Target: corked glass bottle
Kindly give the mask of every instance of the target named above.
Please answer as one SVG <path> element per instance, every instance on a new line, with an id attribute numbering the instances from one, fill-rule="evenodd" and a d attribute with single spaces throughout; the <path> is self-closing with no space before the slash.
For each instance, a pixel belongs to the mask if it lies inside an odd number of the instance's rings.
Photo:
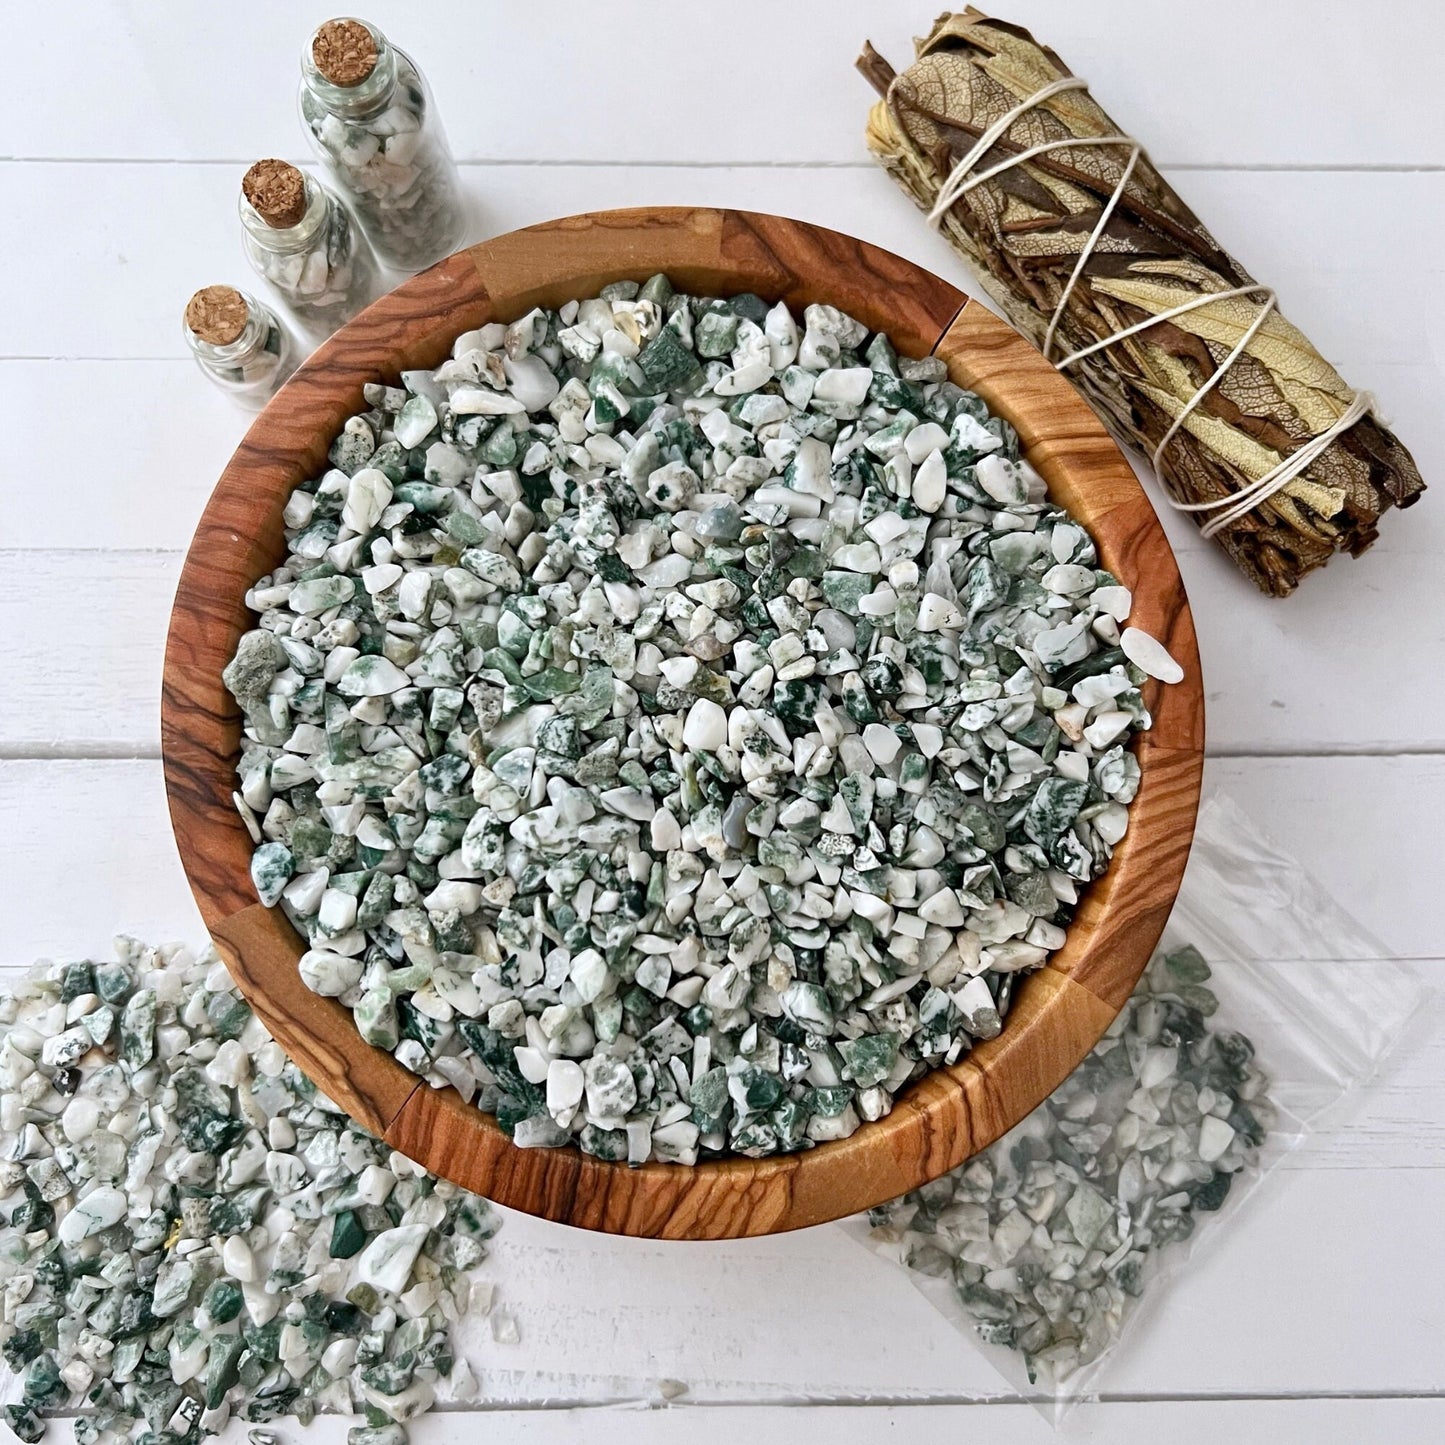
<path id="1" fill-rule="evenodd" d="M 183 331 L 193 355 L 204 374 L 244 406 L 259 410 L 294 370 L 295 361 L 289 336 L 269 308 L 233 287 L 219 285 L 203 288 L 192 295 L 185 309 Z"/>
<path id="2" fill-rule="evenodd" d="M 314 149 L 355 214 L 381 261 L 401 270 L 417 270 L 447 255 L 458 244 L 464 220 L 464 206 L 456 168 L 425 82 L 414 63 L 374 27 L 357 19 L 337 18 L 324 23 L 315 33 L 303 52 L 300 110 Z"/>
<path id="3" fill-rule="evenodd" d="M 324 186 L 285 161 L 270 159 L 257 162 L 244 175 L 239 207 L 245 233 L 243 243 L 248 260 L 260 276 L 272 285 L 291 311 L 308 330 L 323 336 L 331 333 L 376 296 L 377 272 L 371 253 L 340 200 Z"/>

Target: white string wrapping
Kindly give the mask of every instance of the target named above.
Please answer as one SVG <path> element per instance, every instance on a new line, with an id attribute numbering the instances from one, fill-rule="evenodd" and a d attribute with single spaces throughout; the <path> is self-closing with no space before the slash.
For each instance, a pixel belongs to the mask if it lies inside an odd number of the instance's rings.
<path id="1" fill-rule="evenodd" d="M 1144 149 L 1134 138 L 1121 134 L 1065 138 L 1035 144 L 974 175 L 975 166 L 1021 116 L 1059 93 L 1087 89 L 1087 80 L 1065 76 L 1046 85 L 1005 113 L 982 132 L 971 149 L 951 169 L 928 216 L 929 225 L 938 227 L 949 210 L 971 190 L 1007 170 L 1055 150 L 1104 145 L 1128 146 L 1129 155 L 1118 181 L 1082 249 L 1049 320 L 1041 348 L 1045 359 L 1050 359 L 1058 327 L 1077 284 L 1133 174 Z M 1229 496 L 1187 504 L 1165 494 L 1169 506 L 1183 513 L 1226 509 L 1201 529 L 1207 539 L 1247 514 L 1308 468 L 1338 437 L 1375 409 L 1375 400 L 1368 392 L 1356 392 L 1345 411 L 1332 425 L 1283 458 L 1278 465 Z M 1155 448 L 1151 460 L 1157 473 L 1163 452 L 1193 412 L 1249 346 L 1278 304 L 1272 288 L 1250 284 L 1201 294 L 1077 350 L 1053 364 L 1061 371 L 1082 359 L 1156 325 L 1223 300 L 1257 295 L 1263 298 L 1258 311 L 1236 345 L 1178 413 Z"/>

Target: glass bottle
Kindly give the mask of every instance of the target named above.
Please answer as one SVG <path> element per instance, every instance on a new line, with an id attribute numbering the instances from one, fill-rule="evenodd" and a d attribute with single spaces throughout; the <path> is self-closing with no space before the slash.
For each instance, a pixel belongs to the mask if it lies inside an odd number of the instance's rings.
<path id="1" fill-rule="evenodd" d="M 252 268 L 274 288 L 303 326 L 321 336 L 328 335 L 376 296 L 377 270 L 370 252 L 340 200 L 317 181 L 282 160 L 262 160 L 251 167 L 243 178 L 239 209 L 244 229 L 243 246 Z"/>
<path id="2" fill-rule="evenodd" d="M 231 286 L 210 286 L 195 292 L 185 308 L 183 330 L 195 360 L 209 378 L 243 405 L 259 411 L 296 367 L 289 335 L 269 308 Z"/>
<path id="3" fill-rule="evenodd" d="M 464 220 L 464 206 L 456 168 L 426 83 L 413 62 L 374 27 L 357 19 L 339 18 L 328 21 L 315 32 L 303 53 L 300 110 L 314 149 L 352 209 L 382 263 L 403 270 L 418 270 L 450 253 L 458 244 Z"/>

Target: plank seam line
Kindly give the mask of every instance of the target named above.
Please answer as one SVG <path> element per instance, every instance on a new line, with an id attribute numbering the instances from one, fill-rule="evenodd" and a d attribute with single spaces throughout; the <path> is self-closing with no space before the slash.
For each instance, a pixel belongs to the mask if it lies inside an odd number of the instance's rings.
<path id="1" fill-rule="evenodd" d="M 510 1413 L 542 1415 L 569 1412 L 699 1413 L 709 1411 L 724 1412 L 764 1408 L 790 1410 L 919 1410 L 962 1407 L 1032 1409 L 1053 1403 L 1053 1396 L 1031 1394 L 1006 1396 L 939 1395 L 933 1396 L 764 1396 L 662 1403 L 645 1396 L 624 1396 L 608 1400 L 559 1396 L 537 1401 L 436 1402 L 428 1413 L 439 1416 L 491 1416 Z M 1223 1392 L 1136 1394 L 1099 1394 L 1097 1404 L 1144 1407 L 1163 1404 L 1303 1403 L 1363 1401 L 1435 1401 L 1445 1399 L 1445 1392 L 1430 1390 L 1324 1392 Z M 70 1408 L 48 1417 L 57 1419 L 75 1418 L 83 1412 Z M 357 1417 L 322 1410 L 321 1416 L 350 1419 Z"/>
<path id="2" fill-rule="evenodd" d="M 972 1396 L 968 1394 L 937 1394 L 933 1396 L 764 1396 L 662 1403 L 645 1396 L 624 1396 L 614 1400 L 593 1400 L 583 1396 L 476 1405 L 452 1400 L 432 1406 L 431 1415 L 547 1415 L 565 1410 L 580 1413 L 595 1410 L 635 1410 L 640 1413 L 685 1412 L 768 1409 L 799 1410 L 887 1410 L 956 1409 L 960 1406 L 978 1406 L 990 1409 L 1037 1409 L 1041 1405 L 1052 1405 L 1053 1397 L 1046 1394 L 1010 1394 L 1006 1396 Z M 1099 1394 L 1099 1405 L 1147 1406 L 1152 1405 L 1290 1405 L 1351 1400 L 1445 1400 L 1442 1390 L 1320 1390 L 1276 1393 L 1246 1392 L 1139 1394 Z"/>
<path id="3" fill-rule="evenodd" d="M 0 548 L 0 562 L 25 557 L 30 559 L 47 554 L 58 556 L 75 555 L 113 555 L 119 557 L 162 557 L 183 560 L 187 554 L 187 547 L 158 546 L 154 547 L 66 547 Z"/>
<path id="4" fill-rule="evenodd" d="M 946 1395 L 892 1397 L 877 1395 L 859 1397 L 816 1395 L 784 1397 L 762 1396 L 659 1404 L 646 1397 L 625 1397 L 600 1402 L 583 1397 L 482 1405 L 463 1402 L 437 1403 L 431 1413 L 450 1415 L 610 1410 L 730 1411 L 761 1408 L 886 1410 L 970 1407 L 999 1408 L 1033 1408 L 1053 1402 L 1053 1396 L 1031 1394 L 990 1396 Z M 1366 1391 L 1217 1392 L 1101 1393 L 1097 1403 L 1140 1407 L 1161 1404 L 1293 1403 L 1352 1401 L 1445 1400 L 1445 1390 L 1403 1390 Z"/>
<path id="5" fill-rule="evenodd" d="M 544 1401 L 479 1406 L 461 1401 L 434 1405 L 431 1413 L 446 1415 L 491 1414 L 508 1412 L 540 1414 L 559 1411 L 632 1410 L 643 1412 L 730 1411 L 771 1407 L 790 1410 L 821 1409 L 901 1410 L 968 1407 L 1031 1409 L 1052 1403 L 1053 1396 L 1032 1395 L 982 1396 L 955 1395 L 896 1397 L 875 1396 L 852 1398 L 846 1396 L 762 1397 L 659 1403 L 647 1397 L 626 1397 L 609 1401 L 551 1399 Z M 1431 1401 L 1445 1399 L 1445 1392 L 1432 1390 L 1349 1392 L 1231 1393 L 1100 1394 L 1099 1404 L 1143 1407 L 1161 1404 L 1306 1403 L 1318 1401 Z"/>
<path id="6" fill-rule="evenodd" d="M 742 170 L 875 170 L 881 167 L 869 160 L 738 159 L 692 160 L 669 158 L 600 159 L 596 158 L 486 157 L 456 159 L 459 168 L 522 168 Z M 1241 162 L 1213 161 L 1179 162 L 1157 159 L 1153 162 L 1161 171 L 1206 172 L 1434 174 L 1445 171 L 1445 162 Z M 15 165 L 247 166 L 250 157 L 189 157 L 16 155 L 0 157 L 0 164 Z M 313 164 L 312 157 L 296 155 L 290 159 L 297 164 Z"/>
<path id="7" fill-rule="evenodd" d="M 1289 747 L 1264 744 L 1206 747 L 1206 757 L 1218 760 L 1246 760 L 1265 761 L 1279 759 L 1331 759 L 1421 757 L 1436 757 L 1445 755 L 1445 742 L 1416 744 L 1380 745 L 1342 743 L 1307 747 Z"/>
<path id="8" fill-rule="evenodd" d="M 175 362 L 187 360 L 182 354 L 124 355 L 96 355 L 72 353 L 42 353 L 31 354 L 7 353 L 0 356 L 0 363 L 33 363 L 40 362 L 63 363 L 111 363 L 128 364 L 154 362 Z"/>
<path id="9" fill-rule="evenodd" d="M 159 746 L 96 743 L 91 745 L 81 744 L 63 744 L 67 751 L 61 752 L 45 745 L 0 745 L 0 763 L 38 762 L 43 763 L 86 762 L 94 761 L 157 762 L 162 759 Z"/>

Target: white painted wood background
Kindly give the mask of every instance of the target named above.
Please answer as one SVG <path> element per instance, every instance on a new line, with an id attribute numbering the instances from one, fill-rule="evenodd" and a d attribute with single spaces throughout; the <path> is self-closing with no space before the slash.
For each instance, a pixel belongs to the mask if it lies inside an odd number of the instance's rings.
<path id="1" fill-rule="evenodd" d="M 153 938 L 202 936 L 167 830 L 157 749 L 161 644 L 180 557 L 212 483 L 247 423 L 185 360 L 178 313 L 196 285 L 251 281 L 241 256 L 234 200 L 243 166 L 265 154 L 309 161 L 293 108 L 299 46 L 324 11 L 274 0 L 232 5 L 65 0 L 4 10 L 9 56 L 0 166 L 0 401 L 6 433 L 0 530 L 0 966 L 101 951 L 117 927 Z M 1092 81 L 1097 95 L 1351 381 L 1373 387 L 1427 475 L 1445 488 L 1441 434 L 1445 121 L 1437 80 L 1445 33 L 1438 0 L 1215 0 L 1205 8 L 1131 0 L 1013 0 L 1007 11 Z M 968 285 L 962 266 L 865 155 L 860 134 L 871 93 L 850 66 L 865 36 L 901 68 L 937 5 L 861 0 L 504 4 L 499 0 L 376 0 L 367 11 L 428 72 L 473 200 L 475 238 L 584 208 L 647 203 L 723 204 L 776 211 L 857 233 Z M 484 1378 L 483 1418 L 447 1413 L 418 1427 L 420 1441 L 667 1441 L 948 1438 L 983 1432 L 1002 1442 L 1046 1440 L 1048 1428 L 903 1280 L 831 1227 L 752 1244 L 676 1246 L 605 1240 L 511 1215 L 495 1246 L 496 1274 L 524 1334 L 509 1348 L 476 1331 L 468 1351 Z M 1343 1128 L 1297 1155 L 1177 1286 L 1107 1381 L 1108 1401 L 1079 1413 L 1066 1433 L 1091 1440 L 1424 1442 L 1445 1439 L 1445 1251 L 1445 1046 L 1435 1016 Z M 1185 520 L 1165 514 L 1195 608 L 1208 680 L 1211 781 L 1226 788 L 1391 949 L 1445 980 L 1445 841 L 1444 494 L 1430 493 L 1361 561 L 1339 560 L 1286 603 L 1260 599 Z M 686 1382 L 684 1406 L 646 1411 L 664 1377 Z M 311 1432 L 340 1445 L 340 1421 Z"/>

